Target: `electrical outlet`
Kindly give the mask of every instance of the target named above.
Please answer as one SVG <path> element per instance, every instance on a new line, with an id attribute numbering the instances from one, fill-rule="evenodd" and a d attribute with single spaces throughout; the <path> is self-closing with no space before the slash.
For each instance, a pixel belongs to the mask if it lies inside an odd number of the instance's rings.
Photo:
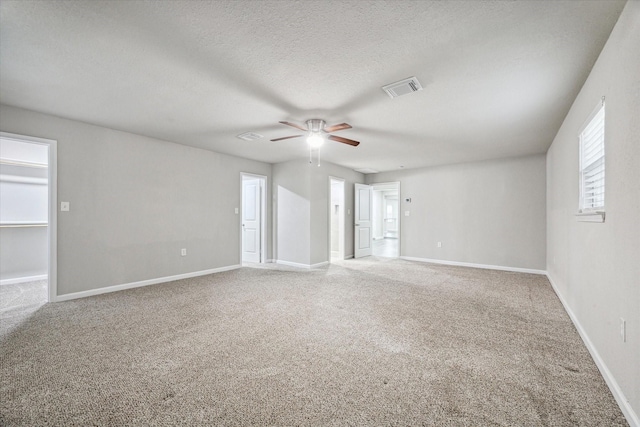
<path id="1" fill-rule="evenodd" d="M 187 250 L 186 248 L 182 248 L 181 251 L 181 256 L 186 256 L 187 254 Z"/>
<path id="2" fill-rule="evenodd" d="M 626 342 L 626 321 L 622 318 L 620 318 L 620 332 L 621 338 L 623 342 Z"/>
<path id="3" fill-rule="evenodd" d="M 442 247 L 442 242 L 437 242 L 437 247 L 440 248 Z"/>
<path id="4" fill-rule="evenodd" d="M 69 211 L 70 209 L 70 203 L 68 202 L 61 202 L 61 211 Z"/>

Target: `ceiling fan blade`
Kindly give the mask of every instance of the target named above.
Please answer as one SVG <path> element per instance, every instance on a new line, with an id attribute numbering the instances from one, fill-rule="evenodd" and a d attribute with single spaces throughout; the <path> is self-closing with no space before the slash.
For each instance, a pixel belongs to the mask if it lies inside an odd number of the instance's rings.
<path id="1" fill-rule="evenodd" d="M 295 138 L 303 136 L 304 135 L 294 135 L 292 136 L 282 137 L 280 138 L 272 139 L 269 141 L 275 142 L 288 139 Z"/>
<path id="2" fill-rule="evenodd" d="M 279 123 L 293 127 L 306 132 L 308 129 L 297 124 L 289 122 L 284 121 L 280 121 Z"/>
<path id="3" fill-rule="evenodd" d="M 343 124 L 338 124 L 331 126 L 323 128 L 325 132 L 330 133 L 346 129 L 348 129 L 352 128 L 352 126 L 346 123 L 341 123 Z"/>
<path id="4" fill-rule="evenodd" d="M 330 134 L 327 138 L 331 140 L 339 142 L 353 146 L 357 146 L 361 143 L 360 142 L 353 140 L 337 136 L 331 135 Z"/>

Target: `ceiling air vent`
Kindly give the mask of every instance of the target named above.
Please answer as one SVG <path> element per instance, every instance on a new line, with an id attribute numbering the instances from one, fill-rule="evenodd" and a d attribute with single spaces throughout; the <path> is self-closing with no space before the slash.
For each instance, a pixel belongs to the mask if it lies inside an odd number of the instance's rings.
<path id="1" fill-rule="evenodd" d="M 415 76 L 400 81 L 383 86 L 382 88 L 391 98 L 395 98 L 404 95 L 414 92 L 419 91 L 423 89 L 421 85 Z"/>
<path id="2" fill-rule="evenodd" d="M 363 168 L 359 169 L 354 169 L 354 171 L 364 174 L 375 174 L 380 172 L 376 170 L 369 168 Z"/>
<path id="3" fill-rule="evenodd" d="M 259 134 L 252 132 L 247 132 L 236 136 L 236 137 L 247 141 L 251 141 L 263 138 L 263 136 Z"/>

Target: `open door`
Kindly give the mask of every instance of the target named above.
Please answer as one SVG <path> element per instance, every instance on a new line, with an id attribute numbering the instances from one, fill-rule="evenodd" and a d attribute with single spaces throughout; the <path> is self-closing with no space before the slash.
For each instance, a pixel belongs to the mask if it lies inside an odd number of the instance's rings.
<path id="1" fill-rule="evenodd" d="M 373 240 L 372 229 L 372 186 L 361 184 L 355 184 L 355 199 L 354 210 L 355 230 L 354 257 L 357 258 L 372 255 L 372 244 Z"/>
<path id="2" fill-rule="evenodd" d="M 261 234 L 261 225 L 262 187 L 260 179 L 249 179 L 243 178 L 242 185 L 242 262 L 248 262 L 261 263 Z"/>

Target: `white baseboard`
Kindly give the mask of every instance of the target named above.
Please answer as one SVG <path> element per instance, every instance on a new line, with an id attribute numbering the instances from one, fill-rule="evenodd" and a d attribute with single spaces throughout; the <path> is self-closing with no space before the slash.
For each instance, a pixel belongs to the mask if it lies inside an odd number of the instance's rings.
<path id="1" fill-rule="evenodd" d="M 293 267 L 301 268 L 305 269 L 309 269 L 310 267 L 310 265 L 309 264 L 305 264 L 287 261 L 281 260 L 275 260 L 276 264 L 278 264 Z"/>
<path id="2" fill-rule="evenodd" d="M 325 261 L 323 262 L 322 262 L 310 265 L 310 267 L 311 269 L 316 268 L 318 268 L 329 264 L 329 261 Z"/>
<path id="3" fill-rule="evenodd" d="M 276 263 L 282 265 L 300 268 L 307 269 L 311 269 L 321 267 L 330 263 L 327 261 L 315 264 L 305 264 L 292 262 L 281 260 L 277 260 Z"/>
<path id="4" fill-rule="evenodd" d="M 152 279 L 118 285 L 111 286 L 95 289 L 56 296 L 54 302 L 58 302 L 70 300 L 119 291 L 129 289 L 151 285 L 173 281 L 227 271 L 241 268 L 241 265 L 232 265 L 223 267 L 200 271 Z"/>
<path id="5" fill-rule="evenodd" d="M 431 263 L 447 265 L 468 267 L 486 269 L 506 271 L 526 273 L 546 275 L 546 271 L 544 270 L 533 269 L 513 267 L 480 264 L 463 262 L 451 261 L 412 257 L 402 256 L 398 258 L 410 261 L 414 261 Z"/>
<path id="6" fill-rule="evenodd" d="M 588 336 L 586 332 L 560 292 L 552 277 L 547 273 L 546 275 L 553 289 L 573 323 L 597 366 L 615 399 L 631 427 L 640 427 L 640 419 L 631 406 L 630 403 L 623 393 L 614 377 L 599 354 L 596 348 Z"/>
<path id="7" fill-rule="evenodd" d="M 31 276 L 25 277 L 21 277 L 9 279 L 6 279 L 0 280 L 0 286 L 2 285 L 6 285 L 17 284 L 36 281 L 44 280 L 48 280 L 48 275 L 43 275 Z"/>
<path id="8" fill-rule="evenodd" d="M 345 260 L 354 258 L 354 255 L 352 254 L 348 255 L 347 254 L 344 258 Z"/>

